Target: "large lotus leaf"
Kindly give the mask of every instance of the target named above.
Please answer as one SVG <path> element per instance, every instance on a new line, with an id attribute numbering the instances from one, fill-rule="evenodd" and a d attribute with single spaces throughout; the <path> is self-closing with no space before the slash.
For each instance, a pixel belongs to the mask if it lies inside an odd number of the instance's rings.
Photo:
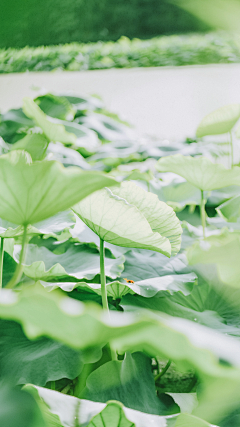
<path id="1" fill-rule="evenodd" d="M 179 211 L 183 209 L 187 205 L 200 205 L 200 201 L 201 197 L 197 188 L 188 182 L 184 181 L 185 182 L 178 182 L 180 181 L 175 179 L 169 183 L 169 182 L 152 181 L 150 185 L 150 190 L 159 197 L 159 199 L 165 202 L 172 207 L 175 211 Z"/>
<path id="2" fill-rule="evenodd" d="M 50 427 L 45 421 L 43 416 L 39 408 L 34 399 L 30 394 L 25 391 L 22 391 L 15 388 L 10 388 L 10 386 L 5 385 L 0 387 L 0 399 L 1 403 L 0 412 L 0 423 L 1 427 L 16 427 L 16 425 L 19 427 Z"/>
<path id="3" fill-rule="evenodd" d="M 92 230 L 104 240 L 115 245 L 148 249 L 162 253 L 168 256 L 178 251 L 180 247 L 180 238 L 182 230 L 179 221 L 172 209 L 164 203 L 159 201 L 157 197 L 150 193 L 146 192 L 132 183 L 123 183 L 120 192 L 115 187 L 113 191 L 106 189 L 95 193 L 96 201 L 94 202 L 92 197 L 88 197 L 85 201 L 74 206 L 73 210 Z"/>
<path id="4" fill-rule="evenodd" d="M 32 224 L 45 219 L 69 208 L 78 201 L 95 191 L 107 185 L 117 184 L 114 180 L 97 172 L 86 171 L 82 172 L 79 168 L 64 168 L 60 163 L 53 161 L 42 161 L 31 163 L 31 158 L 26 152 L 18 150 L 0 157 L 0 196 L 1 200 L 0 209 L 0 217 L 16 224 Z"/>
<path id="5" fill-rule="evenodd" d="M 151 193 L 145 191 L 134 183 L 131 182 L 127 183 L 122 183 L 120 188 L 114 189 L 114 193 L 125 200 L 129 203 L 132 204 L 138 208 L 148 221 L 153 231 L 157 232 L 170 240 L 171 246 L 171 255 L 175 255 L 180 250 L 182 229 L 181 228 L 180 223 L 173 209 L 163 202 L 159 201 L 158 197 Z"/>
<path id="6" fill-rule="evenodd" d="M 185 255 L 183 254 L 178 255 L 167 261 L 164 255 L 154 252 L 144 250 L 134 249 L 124 255 L 126 259 L 124 266 L 124 271 L 122 274 L 122 278 L 126 278 L 135 282 L 157 277 L 157 276 L 176 275 L 188 273 L 191 271 L 187 264 L 187 260 Z"/>
<path id="7" fill-rule="evenodd" d="M 29 134 L 24 137 L 11 146 L 11 150 L 23 150 L 28 152 L 31 156 L 34 161 L 41 160 L 45 157 L 46 152 L 49 142 L 42 134 L 35 133 L 33 134 Z"/>
<path id="8" fill-rule="evenodd" d="M 198 420 L 203 424 L 192 424 L 197 421 L 196 417 L 185 414 L 178 415 L 164 416 L 151 415 L 125 407 L 120 402 L 112 401 L 106 403 L 108 404 L 78 399 L 72 396 L 65 395 L 55 391 L 44 388 L 28 385 L 23 388 L 32 394 L 38 403 L 46 405 L 48 411 L 56 415 L 60 423 L 55 426 L 68 427 L 75 427 L 76 423 L 76 417 L 79 425 L 93 427 L 93 425 L 101 427 L 144 427 L 148 426 L 157 427 L 174 427 L 178 419 L 185 421 L 184 427 L 208 427 L 211 425 L 200 419 Z M 104 414 L 114 414 L 114 418 L 112 419 L 110 424 L 96 424 L 99 420 L 99 416 Z M 113 424 L 120 421 L 118 416 L 120 412 L 122 416 L 121 420 L 125 421 L 125 417 L 133 424 Z M 103 417 L 106 422 L 107 418 Z M 117 407 L 119 411 L 115 411 Z M 104 412 L 107 408 L 108 410 Z M 93 420 L 95 424 L 92 423 Z"/>
<path id="9" fill-rule="evenodd" d="M 215 207 L 226 201 L 231 198 L 236 197 L 234 196 L 239 195 L 239 187 L 240 186 L 234 185 L 226 187 L 217 190 L 213 190 L 209 195 L 207 202 L 207 206 L 213 206 Z"/>
<path id="10" fill-rule="evenodd" d="M 64 253 L 56 254 L 44 246 L 29 244 L 27 248 L 23 271 L 27 276 L 35 280 L 42 280 L 51 281 L 66 277 L 68 276 L 79 280 L 84 279 L 90 280 L 100 273 L 100 265 L 99 252 L 84 245 L 71 245 Z M 117 259 L 105 256 L 105 270 L 106 276 L 115 279 L 120 276 L 123 269 L 123 264 L 125 260 L 124 256 L 119 256 Z M 16 245 L 14 248 L 13 257 L 17 262 L 20 255 L 20 246 Z"/>
<path id="11" fill-rule="evenodd" d="M 222 218 L 230 222 L 239 222 L 240 220 L 240 195 L 238 195 L 222 204 L 218 206 L 217 211 Z"/>
<path id="12" fill-rule="evenodd" d="M 173 172 L 183 177 L 190 183 L 201 190 L 205 191 L 209 191 L 232 185 L 240 185 L 240 168 L 236 166 L 231 169 L 227 169 L 221 164 L 211 162 L 208 158 L 202 157 L 198 157 L 184 156 L 180 154 L 166 157 L 159 159 L 156 165 L 157 170 L 161 172 Z"/>
<path id="13" fill-rule="evenodd" d="M 49 118 L 46 115 L 31 98 L 23 98 L 23 111 L 26 116 L 34 120 L 36 124 L 40 127 L 45 135 L 49 141 L 56 141 L 64 143 L 74 144 L 77 138 L 75 134 L 67 132 L 65 128 L 62 124 L 56 123 L 51 122 Z"/>
<path id="14" fill-rule="evenodd" d="M 73 120 L 75 114 L 75 110 L 71 104 L 66 98 L 62 96 L 57 96 L 49 93 L 42 96 L 35 98 L 35 102 L 41 109 L 46 115 L 56 118 L 64 120 L 69 120 L 69 121 Z"/>
<path id="15" fill-rule="evenodd" d="M 0 340 L 1 344 L 0 353 L 0 365 L 1 379 L 5 376 L 9 378 L 13 384 L 22 384 L 31 383 L 44 386 L 49 381 L 53 381 L 65 378 L 74 379 L 80 372 L 85 361 L 84 352 L 80 352 L 67 347 L 61 343 L 52 340 L 48 338 L 43 338 L 33 341 L 26 338 L 19 324 L 10 321 L 0 320 Z M 94 362 L 101 357 L 101 350 L 92 358 Z"/>
<path id="16" fill-rule="evenodd" d="M 75 225 L 73 229 L 69 230 L 74 242 L 78 242 L 83 244 L 86 243 L 90 245 L 91 247 L 99 249 L 100 247 L 100 240 L 98 236 L 76 215 L 74 215 L 76 220 L 76 221 Z M 117 257 L 129 251 L 129 248 L 120 247 L 109 243 L 105 241 L 105 248 L 106 248 L 115 256 L 113 257 Z"/>
<path id="17" fill-rule="evenodd" d="M 52 217 L 37 223 L 32 226 L 28 226 L 28 235 L 43 234 L 45 239 L 51 236 L 61 240 L 62 231 L 63 233 L 65 229 L 69 230 L 75 223 L 75 218 L 71 210 L 60 212 Z M 24 231 L 23 226 L 18 226 L 14 224 L 0 218 L 0 237 L 6 238 L 10 238 L 17 237 L 22 235 Z M 69 238 L 71 235 L 69 232 Z"/>
<path id="18" fill-rule="evenodd" d="M 207 422 L 201 419 L 191 415 L 185 414 L 180 414 L 177 418 L 176 423 L 172 426 L 175 427 L 198 427 L 210 427 L 211 425 Z M 213 425 L 212 427 L 214 427 Z"/>
<path id="19" fill-rule="evenodd" d="M 240 267 L 239 263 L 240 251 L 240 234 L 236 232 L 232 233 L 225 230 L 218 236 L 211 236 L 202 241 L 195 242 L 187 251 L 187 257 L 190 265 L 201 263 L 206 264 L 216 264 L 219 276 L 222 282 L 235 287 L 239 287 L 240 283 L 239 279 L 240 275 Z"/>
<path id="20" fill-rule="evenodd" d="M 121 305 L 126 312 L 134 306 L 167 313 L 172 316 L 183 318 L 190 320 L 209 327 L 227 335 L 240 337 L 240 327 L 239 304 L 240 290 L 230 289 L 223 285 L 218 284 L 217 288 L 210 286 L 205 282 L 194 287 L 190 295 L 185 295 L 182 293 L 176 293 L 171 296 L 144 298 L 140 296 L 138 297 L 129 296 L 122 298 Z"/>
<path id="21" fill-rule="evenodd" d="M 127 419 L 121 406 L 118 402 L 109 402 L 105 408 L 97 415 L 93 417 L 93 418 L 88 425 L 88 427 L 135 427 L 135 424 L 133 423 Z"/>
<path id="22" fill-rule="evenodd" d="M 161 314 L 161 316 L 148 311 L 142 311 L 138 309 L 136 313 L 121 313 L 111 312 L 110 318 L 104 314 L 100 307 L 92 303 L 84 304 L 67 297 L 56 291 L 49 293 L 38 287 L 33 287 L 23 290 L 19 293 L 3 289 L 0 295 L 0 317 L 20 321 L 26 334 L 30 338 L 36 338 L 43 335 L 60 341 L 75 348 L 88 348 L 93 346 L 104 345 L 107 341 L 119 352 L 132 351 L 130 352 L 141 351 L 152 356 L 158 356 L 173 360 L 182 368 L 187 369 L 192 368 L 196 370 L 199 377 L 202 381 L 203 391 L 198 408 L 194 411 L 195 415 L 214 421 L 227 411 L 230 406 L 232 410 L 239 405 L 240 391 L 240 344 L 238 340 L 219 333 L 211 329 L 187 320 Z M 209 390 L 213 392 L 213 386 L 215 391 L 209 399 Z"/>
<path id="23" fill-rule="evenodd" d="M 168 405 L 163 403 L 156 395 L 154 379 L 151 369 L 151 360 L 141 353 L 138 352 L 133 354 L 127 353 L 123 361 L 110 361 L 101 366 L 89 375 L 87 379 L 86 386 L 79 397 L 92 401 L 105 403 L 110 400 L 116 400 L 121 402 L 127 407 L 146 413 L 160 415 L 169 414 L 173 405 L 173 401 Z M 180 410 L 174 404 L 176 410 Z"/>
<path id="24" fill-rule="evenodd" d="M 230 132 L 233 127 L 240 118 L 240 104 L 231 104 L 220 108 L 205 116 L 199 125 L 196 132 L 196 136 L 200 138 L 209 135 L 215 135 L 222 134 Z"/>
<path id="25" fill-rule="evenodd" d="M 196 283 L 197 277 L 194 272 L 189 274 L 173 275 L 168 275 L 161 277 L 152 278 L 141 281 L 130 283 L 126 280 L 125 282 L 115 281 L 106 284 L 107 294 L 115 300 L 120 299 L 125 295 L 129 293 L 132 294 L 137 294 L 149 299 L 154 296 L 163 296 L 166 294 L 172 294 L 175 292 L 181 292 L 185 295 L 188 295 L 192 290 L 195 283 Z M 91 283 L 79 282 L 75 283 L 71 282 L 67 283 L 61 282 L 53 283 L 41 282 L 46 289 L 51 290 L 56 289 L 59 287 L 63 290 L 69 292 L 76 288 L 101 295 L 101 285 L 96 283 Z"/>

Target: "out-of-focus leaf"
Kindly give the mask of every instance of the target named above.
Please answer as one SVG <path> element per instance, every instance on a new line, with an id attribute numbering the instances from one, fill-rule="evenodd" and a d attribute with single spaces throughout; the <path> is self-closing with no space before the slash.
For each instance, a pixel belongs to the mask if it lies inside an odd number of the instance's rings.
<path id="1" fill-rule="evenodd" d="M 238 195 L 222 204 L 216 209 L 220 216 L 225 220 L 231 222 L 239 222 L 240 216 L 240 195 Z"/>
<path id="2" fill-rule="evenodd" d="M 76 142 L 76 138 L 75 134 L 67 132 L 64 126 L 60 124 L 53 123 L 31 98 L 24 98 L 23 103 L 23 110 L 26 116 L 34 120 L 36 124 L 40 127 L 45 135 L 49 141 L 56 141 L 64 143 L 73 144 Z"/>
<path id="3" fill-rule="evenodd" d="M 240 117 L 240 104 L 232 104 L 220 108 L 209 114 L 205 117 L 203 119 L 199 125 L 196 132 L 196 136 L 200 138 L 209 135 L 214 135 L 223 134 L 231 131 L 231 130 L 239 119 Z M 240 7 L 239 10 L 240 12 Z"/>
<path id="4" fill-rule="evenodd" d="M 135 424 L 128 420 L 125 415 L 121 405 L 117 402 L 109 402 L 105 408 L 97 415 L 93 417 L 93 418 L 88 425 L 88 427 L 135 427 Z"/>
<path id="5" fill-rule="evenodd" d="M 198 157 L 184 156 L 179 154 L 162 158 L 157 162 L 156 167 L 159 172 L 173 172 L 183 177 L 190 183 L 201 190 L 205 191 L 209 191 L 232 185 L 240 185 L 240 168 L 236 166 L 231 169 L 227 169 L 221 164 L 211 162 L 208 158 Z"/>
<path id="6" fill-rule="evenodd" d="M 90 358 L 84 356 L 84 352 L 80 352 L 67 347 L 61 343 L 52 340 L 48 338 L 43 338 L 33 341 L 28 340 L 25 336 L 19 324 L 10 321 L 0 320 L 0 340 L 1 344 L 0 353 L 0 362 L 1 378 L 8 377 L 11 382 L 15 384 L 22 384 L 31 383 L 44 386 L 49 381 L 53 381 L 64 378 L 74 379 L 80 372 L 84 362 Z M 95 356 L 94 360 L 94 351 L 92 361 L 97 361 L 101 356 L 101 349 Z"/>
<path id="7" fill-rule="evenodd" d="M 224 230 L 220 235 L 207 237 L 204 241 L 199 241 L 193 244 L 187 251 L 187 257 L 190 265 L 201 263 L 206 264 L 216 264 L 219 276 L 222 281 L 223 282 L 234 287 L 240 287 L 240 266 L 239 262 L 240 252 L 240 234 L 236 232 L 230 233 L 226 230 Z"/>
<path id="8" fill-rule="evenodd" d="M 18 150 L 0 157 L 0 196 L 1 200 L 0 209 L 0 217 L 6 220 L 20 225 L 36 223 L 67 209 L 86 196 L 95 191 L 106 186 L 116 185 L 116 181 L 97 172 L 86 171 L 82 172 L 79 168 L 69 168 L 65 169 L 60 163 L 52 161 L 41 161 L 32 163 L 31 158 L 28 153 Z"/>
<path id="9" fill-rule="evenodd" d="M 0 391 L 0 399 L 1 403 L 0 412 L 0 423 L 1 427 L 16 427 L 16 422 L 18 427 L 50 427 L 45 421 L 41 412 L 34 399 L 30 394 L 25 391 L 20 391 L 20 390 L 11 388 L 7 386 L 1 386 Z"/>
<path id="10" fill-rule="evenodd" d="M 68 120 L 70 121 L 74 118 L 75 112 L 75 110 L 70 102 L 63 96 L 57 96 L 49 93 L 42 96 L 35 98 L 35 102 L 41 109 L 46 115 L 56 118 L 64 120 Z"/>
<path id="11" fill-rule="evenodd" d="M 11 150 L 23 150 L 28 152 L 31 156 L 33 161 L 42 160 L 45 156 L 49 141 L 41 134 L 35 133 L 37 134 L 29 134 L 27 135 L 11 146 Z"/>
<path id="12" fill-rule="evenodd" d="M 89 375 L 85 388 L 79 397 L 89 400 L 105 403 L 110 400 L 116 400 L 121 402 L 127 407 L 146 413 L 158 415 L 163 415 L 169 413 L 171 403 L 169 406 L 163 403 L 156 395 L 154 379 L 151 369 L 150 359 L 141 353 L 135 353 L 133 354 L 127 353 L 123 361 L 111 361 L 101 366 Z"/>

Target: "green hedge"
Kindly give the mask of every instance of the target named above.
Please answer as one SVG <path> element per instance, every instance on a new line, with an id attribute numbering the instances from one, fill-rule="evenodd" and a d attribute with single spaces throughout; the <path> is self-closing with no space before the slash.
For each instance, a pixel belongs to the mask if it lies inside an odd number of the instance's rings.
<path id="1" fill-rule="evenodd" d="M 50 71 L 56 69 L 75 71 L 96 69 L 117 68 L 143 67 L 188 65 L 197 64 L 222 63 L 229 63 L 240 62 L 240 39 L 237 37 L 231 37 L 225 34 L 211 33 L 204 35 L 172 36 L 165 36 L 143 41 L 135 39 L 131 41 L 126 38 L 122 38 L 117 42 L 103 42 L 83 44 L 74 43 L 60 46 L 53 46 L 33 48 L 13 49 L 0 50 L 0 73 L 4 73 L 32 71 Z"/>
<path id="2" fill-rule="evenodd" d="M 95 42 L 100 40 L 105 41 L 111 40 L 115 41 L 123 35 L 132 38 L 136 37 L 145 39 L 164 34 L 172 34 L 199 31 L 205 31 L 207 26 L 186 12 L 165 0 L 37 0 L 1 0 L 0 23 L 0 47 L 16 47 L 49 45 L 73 42 Z"/>

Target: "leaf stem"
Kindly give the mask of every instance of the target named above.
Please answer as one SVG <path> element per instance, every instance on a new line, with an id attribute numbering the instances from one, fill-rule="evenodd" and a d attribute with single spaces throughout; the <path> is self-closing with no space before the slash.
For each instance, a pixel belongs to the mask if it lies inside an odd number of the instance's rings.
<path id="1" fill-rule="evenodd" d="M 172 362 L 173 361 L 169 360 L 166 365 L 154 379 L 156 383 L 165 373 L 166 373 L 170 366 Z"/>
<path id="2" fill-rule="evenodd" d="M 100 269 L 101 285 L 101 289 L 102 301 L 103 309 L 108 311 L 109 313 L 107 294 L 106 285 L 105 268 L 104 261 L 105 255 L 104 240 L 100 238 Z"/>
<path id="3" fill-rule="evenodd" d="M 206 219 L 205 202 L 206 204 L 204 197 L 204 192 L 205 191 L 201 190 L 201 205 L 200 210 L 201 220 L 203 231 L 203 237 L 205 240 L 205 231 L 206 223 Z"/>
<path id="4" fill-rule="evenodd" d="M 232 133 L 231 131 L 229 132 L 230 138 L 230 168 L 232 168 L 234 163 L 233 152 L 233 142 L 232 137 Z"/>
<path id="5" fill-rule="evenodd" d="M 86 385 L 86 381 L 92 370 L 92 364 L 85 364 L 80 374 L 77 378 L 77 380 L 76 384 L 74 388 L 74 396 L 76 397 L 80 397 L 81 394 Z"/>
<path id="6" fill-rule="evenodd" d="M 18 264 L 14 274 L 10 281 L 8 283 L 6 287 L 6 288 L 11 289 L 15 287 L 17 283 L 21 280 L 23 270 L 23 266 L 22 264 L 25 258 L 26 251 L 27 245 L 27 225 L 24 225 L 24 229 L 22 239 L 22 245 Z"/>
<path id="7" fill-rule="evenodd" d="M 3 266 L 4 250 L 4 239 L 2 236 L 1 240 L 0 249 L 0 288 L 2 288 L 2 284 L 3 272 Z"/>

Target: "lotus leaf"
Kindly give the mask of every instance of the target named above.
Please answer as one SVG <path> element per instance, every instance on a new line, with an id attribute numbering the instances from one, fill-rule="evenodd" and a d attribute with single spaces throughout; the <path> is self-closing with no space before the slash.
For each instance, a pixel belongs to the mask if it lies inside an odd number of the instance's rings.
<path id="1" fill-rule="evenodd" d="M 172 172 L 181 176 L 193 185 L 203 191 L 209 191 L 218 189 L 232 185 L 240 185 L 240 168 L 236 166 L 231 169 L 227 169 L 221 164 L 211 162 L 208 158 L 202 157 L 198 157 L 184 156 L 180 154 L 161 158 L 156 165 L 157 170 L 161 172 Z"/>
<path id="2" fill-rule="evenodd" d="M 218 109 L 204 117 L 197 129 L 196 134 L 199 138 L 209 135 L 214 135 L 223 134 L 231 131 L 231 130 L 239 119 L 240 117 L 240 104 L 230 104 L 232 105 L 227 105 Z"/>
<path id="3" fill-rule="evenodd" d="M 53 161 L 41 161 L 32 163 L 31 158 L 26 152 L 18 150 L 0 157 L 0 196 L 1 200 L 0 209 L 0 217 L 15 224 L 24 225 L 36 223 L 67 209 L 86 196 L 104 186 L 116 184 L 114 180 L 97 172 L 83 172 L 78 168 L 69 168 L 65 169 L 60 163 Z"/>
<path id="4" fill-rule="evenodd" d="M 119 191 L 116 187 L 113 191 L 106 189 L 95 193 L 93 197 L 88 197 L 85 201 L 74 206 L 73 211 L 102 239 L 113 244 L 121 246 L 148 249 L 162 253 L 167 256 L 177 253 L 180 248 L 181 236 L 182 230 L 179 222 L 173 210 L 154 195 L 145 191 L 131 182 L 123 182 Z"/>

